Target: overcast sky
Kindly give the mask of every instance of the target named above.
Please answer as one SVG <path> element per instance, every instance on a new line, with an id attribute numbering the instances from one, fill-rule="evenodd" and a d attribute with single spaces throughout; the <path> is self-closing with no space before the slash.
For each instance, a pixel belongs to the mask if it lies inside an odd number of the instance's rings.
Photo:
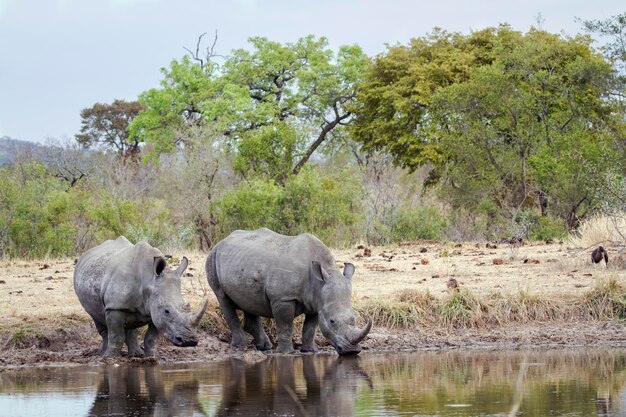
<path id="1" fill-rule="evenodd" d="M 626 11 L 624 0 L 485 0 L 463 1 L 441 0 L 418 1 L 400 0 L 221 0 L 0 0 L 0 136 L 41 142 L 48 138 L 73 137 L 80 129 L 80 110 L 98 102 L 109 103 L 116 99 L 134 100 L 143 91 L 158 86 L 161 79 L 160 69 L 186 53 L 183 47 L 194 48 L 198 35 L 218 32 L 217 53 L 226 54 L 233 49 L 247 47 L 247 37 L 260 35 L 281 42 L 292 42 L 309 34 L 327 37 L 333 49 L 342 44 L 358 44 L 370 55 L 384 52 L 386 44 L 406 43 L 409 39 L 423 35 L 437 26 L 450 31 L 468 32 L 505 22 L 522 32 L 537 24 L 537 15 L 541 15 L 543 29 L 573 35 L 582 30 L 574 18 L 603 19 Z"/>

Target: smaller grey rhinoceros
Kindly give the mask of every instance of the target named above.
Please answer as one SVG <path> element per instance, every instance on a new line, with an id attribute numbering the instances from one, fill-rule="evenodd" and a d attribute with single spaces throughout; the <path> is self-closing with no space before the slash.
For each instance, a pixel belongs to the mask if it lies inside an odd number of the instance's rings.
<path id="1" fill-rule="evenodd" d="M 208 299 L 196 314 L 191 313 L 189 304 L 184 302 L 181 293 L 181 276 L 189 263 L 185 257 L 176 271 L 169 268 L 162 253 L 145 242 L 140 242 L 134 245 L 122 236 L 115 240 L 109 240 L 87 251 L 79 258 L 74 271 L 74 288 L 81 304 L 92 318 L 103 341 L 100 353 L 106 356 L 120 356 L 123 343 L 127 344 L 129 356 L 154 356 L 160 333 L 178 346 L 197 346 L 197 338 L 192 327 L 198 324 L 207 307 Z M 148 324 L 148 329 L 145 334 L 143 350 L 139 345 L 137 339 L 137 329 Z"/>
<path id="2" fill-rule="evenodd" d="M 301 352 L 316 352 L 314 337 L 318 324 L 323 335 L 340 355 L 359 353 L 361 349 L 359 344 L 371 330 L 371 319 L 363 329 L 355 327 L 355 319 L 351 307 L 351 278 L 355 269 L 352 264 L 346 263 L 343 273 L 338 269 L 330 250 L 317 238 L 309 234 L 301 234 L 297 236 L 285 236 L 264 228 L 253 231 L 236 231 L 218 243 L 208 255 L 205 265 L 208 281 L 220 304 L 232 334 L 232 346 L 246 347 L 246 340 L 236 310 L 244 312 L 244 330 L 253 336 L 255 346 L 261 350 L 272 350 L 272 345 L 260 322 L 260 317 L 274 318 L 278 341 L 278 353 L 293 353 L 292 335 L 294 317 L 304 314 Z"/>

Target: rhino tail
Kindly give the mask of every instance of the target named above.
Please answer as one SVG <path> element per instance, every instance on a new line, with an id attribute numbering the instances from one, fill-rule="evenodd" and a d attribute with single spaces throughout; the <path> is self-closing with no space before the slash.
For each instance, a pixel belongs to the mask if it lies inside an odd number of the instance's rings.
<path id="1" fill-rule="evenodd" d="M 208 282 L 212 289 L 218 282 L 217 278 L 216 259 L 215 261 L 216 249 L 218 248 L 214 248 L 214 249 L 210 251 L 205 262 L 205 270 Z"/>

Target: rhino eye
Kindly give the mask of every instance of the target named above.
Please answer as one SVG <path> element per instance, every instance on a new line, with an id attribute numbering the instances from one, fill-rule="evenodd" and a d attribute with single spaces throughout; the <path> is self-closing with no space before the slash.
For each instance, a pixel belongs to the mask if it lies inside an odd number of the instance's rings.
<path id="1" fill-rule="evenodd" d="M 335 324 L 335 320 L 333 319 L 331 319 L 330 322 L 331 324 Z"/>
<path id="2" fill-rule="evenodd" d="M 169 309 L 165 309 L 164 311 L 165 315 L 169 315 L 170 313 Z"/>

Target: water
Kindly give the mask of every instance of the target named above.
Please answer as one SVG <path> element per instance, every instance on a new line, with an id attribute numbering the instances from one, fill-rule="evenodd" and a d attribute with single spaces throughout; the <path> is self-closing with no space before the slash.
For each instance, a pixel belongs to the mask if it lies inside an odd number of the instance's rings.
<path id="1" fill-rule="evenodd" d="M 0 372 L 0 416 L 270 416 L 602 416 L 626 416 L 626 353 L 615 351 L 535 351 L 530 352 L 428 352 L 404 354 L 362 354 L 357 357 L 339 357 L 332 355 L 276 356 L 254 363 L 233 359 L 218 363 L 175 365 L 127 366 L 103 365 L 98 367 L 31 369 Z"/>

